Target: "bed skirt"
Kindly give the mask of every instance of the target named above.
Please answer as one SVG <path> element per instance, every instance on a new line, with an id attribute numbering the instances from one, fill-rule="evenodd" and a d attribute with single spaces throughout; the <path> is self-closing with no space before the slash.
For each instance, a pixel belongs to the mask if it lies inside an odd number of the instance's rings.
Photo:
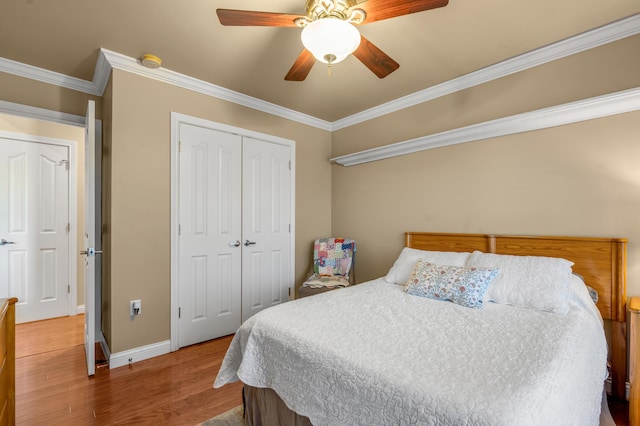
<path id="1" fill-rule="evenodd" d="M 266 426 L 270 425 L 297 426 L 310 426 L 312 425 L 309 419 L 296 413 L 288 408 L 275 391 L 267 388 L 256 388 L 245 384 L 243 390 L 243 399 L 245 407 L 245 425 L 250 426 Z"/>
<path id="2" fill-rule="evenodd" d="M 243 401 L 245 413 L 244 418 L 244 424 L 248 426 L 269 426 L 273 425 L 284 426 L 311 426 L 312 424 L 308 418 L 297 413 L 289 409 L 276 392 L 271 389 L 265 388 L 257 388 L 245 384 L 243 388 Z M 611 414 L 608 405 L 606 392 L 603 392 L 600 420 L 600 426 L 616 426 Z"/>

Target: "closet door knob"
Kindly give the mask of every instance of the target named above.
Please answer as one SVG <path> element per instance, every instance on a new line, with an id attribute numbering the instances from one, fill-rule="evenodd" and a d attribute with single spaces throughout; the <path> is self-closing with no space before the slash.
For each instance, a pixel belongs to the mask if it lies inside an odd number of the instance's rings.
<path id="1" fill-rule="evenodd" d="M 236 240 L 231 242 L 230 241 L 229 246 L 236 247 L 240 246 L 241 244 L 242 243 L 238 240 Z"/>
<path id="2" fill-rule="evenodd" d="M 245 240 L 244 243 L 245 246 L 255 245 L 256 243 L 257 242 L 248 241 L 250 240 Z"/>

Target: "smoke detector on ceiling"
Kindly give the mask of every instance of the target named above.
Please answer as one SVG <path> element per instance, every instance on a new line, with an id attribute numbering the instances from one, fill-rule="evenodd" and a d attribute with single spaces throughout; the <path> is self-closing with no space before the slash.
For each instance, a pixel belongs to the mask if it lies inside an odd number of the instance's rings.
<path id="1" fill-rule="evenodd" d="M 152 54 L 143 54 L 140 59 L 143 66 L 154 69 L 160 67 L 162 63 L 161 59 L 157 56 Z"/>

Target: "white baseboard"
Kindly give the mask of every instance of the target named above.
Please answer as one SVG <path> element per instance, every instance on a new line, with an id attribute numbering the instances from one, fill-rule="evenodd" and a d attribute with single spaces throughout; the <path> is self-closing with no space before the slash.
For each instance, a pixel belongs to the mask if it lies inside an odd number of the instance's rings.
<path id="1" fill-rule="evenodd" d="M 77 315 L 86 313 L 85 312 L 85 306 L 83 305 L 78 305 L 76 309 L 76 313 Z"/>
<path id="2" fill-rule="evenodd" d="M 156 343 L 128 350 L 116 353 L 110 354 L 108 358 L 109 362 L 109 368 L 111 369 L 116 368 L 154 357 L 170 353 L 170 340 Z"/>
<path id="3" fill-rule="evenodd" d="M 140 347 L 112 354 L 109 348 L 105 338 L 101 330 L 96 330 L 96 342 L 100 343 L 104 355 L 111 369 L 127 365 L 136 362 L 162 355 L 170 353 L 170 340 Z M 77 314 L 84 314 L 84 305 L 78 305 L 77 310 Z"/>

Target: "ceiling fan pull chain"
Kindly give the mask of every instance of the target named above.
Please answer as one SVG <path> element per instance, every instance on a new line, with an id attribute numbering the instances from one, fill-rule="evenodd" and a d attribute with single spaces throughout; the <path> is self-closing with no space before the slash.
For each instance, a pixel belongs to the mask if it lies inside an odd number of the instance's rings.
<path id="1" fill-rule="evenodd" d="M 336 56 L 332 54 L 326 54 L 324 57 L 325 60 L 327 60 L 328 68 L 328 76 L 331 77 L 332 65 L 332 63 L 336 60 Z"/>

